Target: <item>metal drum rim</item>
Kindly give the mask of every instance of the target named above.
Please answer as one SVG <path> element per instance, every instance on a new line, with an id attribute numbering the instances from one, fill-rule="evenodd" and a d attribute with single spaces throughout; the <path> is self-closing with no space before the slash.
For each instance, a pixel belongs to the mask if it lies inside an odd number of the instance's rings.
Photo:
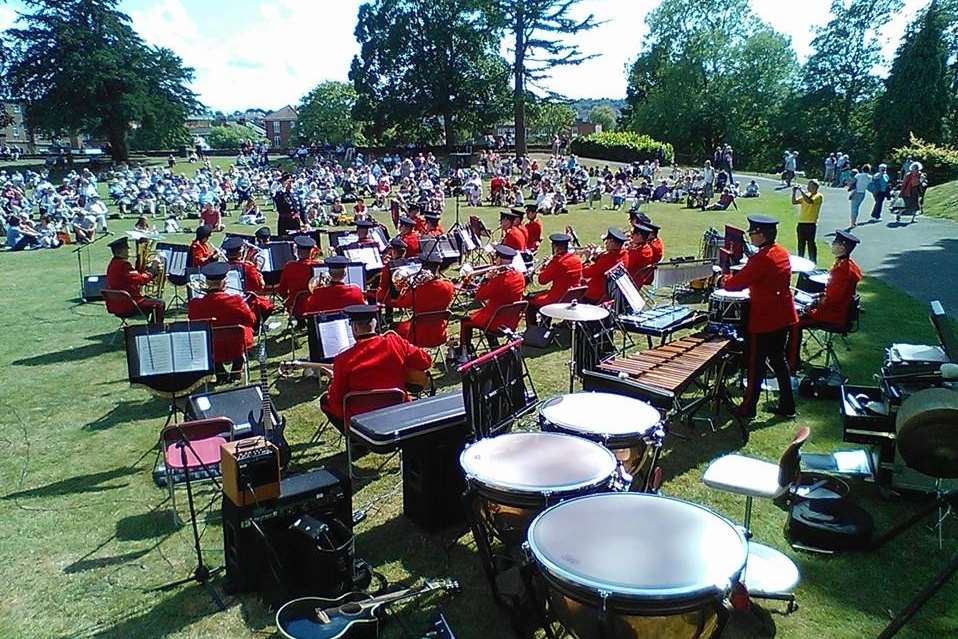
<path id="1" fill-rule="evenodd" d="M 633 603 L 648 602 L 681 602 L 704 601 L 720 595 L 724 597 L 744 569 L 747 559 L 747 541 L 741 530 L 725 517 L 704 506 L 673 497 L 640 493 L 599 493 L 566 500 L 549 507 L 535 517 L 528 527 L 526 538 L 531 557 L 542 568 L 542 572 L 550 582 L 556 581 L 578 590 L 586 590 L 596 593 L 597 599 L 601 600 L 599 592 L 610 592 L 612 601 L 625 601 Z M 630 500 L 637 498 L 667 500 L 694 507 L 717 517 L 732 530 L 741 543 L 741 565 L 729 575 L 725 584 L 700 584 L 694 589 L 687 588 L 661 589 L 652 590 L 609 585 L 573 574 L 546 558 L 533 540 L 533 532 L 545 516 L 557 508 L 565 507 L 580 500 L 616 497 L 628 495 Z"/>

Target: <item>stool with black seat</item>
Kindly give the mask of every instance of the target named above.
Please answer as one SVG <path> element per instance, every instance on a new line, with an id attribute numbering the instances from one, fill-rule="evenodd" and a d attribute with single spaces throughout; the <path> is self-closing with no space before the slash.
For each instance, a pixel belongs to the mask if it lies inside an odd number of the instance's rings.
<path id="1" fill-rule="evenodd" d="M 526 299 L 499 306 L 481 332 L 480 341 L 485 343 L 485 352 L 491 351 L 498 347 L 500 337 L 506 337 L 505 329 L 516 330 L 521 319 L 525 314 L 528 303 Z"/>
<path id="2" fill-rule="evenodd" d="M 842 376 L 842 370 L 835 346 L 835 338 L 840 338 L 845 344 L 846 350 L 850 350 L 847 341 L 848 335 L 858 331 L 861 312 L 861 306 L 860 297 L 856 295 L 851 300 L 846 322 L 841 325 L 826 323 L 813 324 L 806 327 L 811 341 L 815 344 L 815 350 L 810 352 L 808 340 L 803 346 L 803 358 L 806 362 L 814 359 L 823 354 L 825 358 L 824 368 L 831 374 Z"/>
<path id="3" fill-rule="evenodd" d="M 141 308 L 128 291 L 104 288 L 100 290 L 108 312 L 118 318 L 121 322 L 116 331 L 120 331 L 129 325 L 127 320 L 141 318 L 149 321 L 152 317 L 152 313 Z M 116 338 L 116 332 L 111 340 L 111 345 Z"/>
<path id="4" fill-rule="evenodd" d="M 711 488 L 746 496 L 746 505 L 743 526 L 748 545 L 749 556 L 743 576 L 742 583 L 750 598 L 781 600 L 788 602 L 788 613 L 796 608 L 794 589 L 800 578 L 797 566 L 784 554 L 770 547 L 753 542 L 750 526 L 754 498 L 766 498 L 778 504 L 785 504 L 790 501 L 800 482 L 800 449 L 810 436 L 810 428 L 804 426 L 798 430 L 777 464 L 737 454 L 726 455 L 711 462 L 703 475 L 703 483 Z"/>

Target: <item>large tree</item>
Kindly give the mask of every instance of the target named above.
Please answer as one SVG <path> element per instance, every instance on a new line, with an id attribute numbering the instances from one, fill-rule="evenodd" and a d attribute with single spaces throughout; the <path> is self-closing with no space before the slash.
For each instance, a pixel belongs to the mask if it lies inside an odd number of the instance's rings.
<path id="1" fill-rule="evenodd" d="M 361 143 L 361 124 L 352 116 L 357 99 L 357 94 L 351 84 L 337 81 L 327 81 L 321 83 L 301 99 L 293 132 L 299 142 L 310 144 L 319 142 L 338 143 Z"/>
<path id="2" fill-rule="evenodd" d="M 360 6 L 355 33 L 362 51 L 353 60 L 350 73 L 358 98 L 354 112 L 356 118 L 370 123 L 368 129 L 373 137 L 382 139 L 390 133 L 399 140 L 441 134 L 448 148 L 454 146 L 461 134 L 480 133 L 502 115 L 508 88 L 508 68 L 498 52 L 498 41 L 482 0 L 374 0 Z"/>
<path id="3" fill-rule="evenodd" d="M 572 106 L 566 103 L 554 101 L 542 101 L 530 107 L 528 127 L 529 132 L 541 142 L 551 143 L 555 135 L 567 136 L 575 121 L 576 111 Z"/>
<path id="4" fill-rule="evenodd" d="M 184 120 L 198 105 L 195 94 L 188 88 L 194 74 L 171 50 L 147 45 L 132 28 L 129 17 L 117 9 L 118 0 L 26 0 L 30 10 L 20 16 L 19 26 L 5 32 L 10 45 L 8 66 L 4 75 L 5 88 L 12 95 L 26 101 L 26 119 L 28 126 L 55 134 L 83 132 L 105 137 L 109 142 L 114 160 L 124 161 L 129 155 L 128 137 L 134 125 L 156 126 L 167 123 L 181 127 Z"/>
<path id="5" fill-rule="evenodd" d="M 948 65 L 949 53 L 946 42 L 946 32 L 956 18 L 950 9 L 937 0 L 933 0 L 927 8 L 917 16 L 907 29 L 885 81 L 885 91 L 878 100 L 874 114 L 875 150 L 877 158 L 884 158 L 891 149 L 908 144 L 911 133 L 929 142 L 942 143 L 943 126 L 949 109 L 950 79 Z"/>
<path id="6" fill-rule="evenodd" d="M 588 118 L 591 123 L 597 124 L 601 125 L 603 131 L 611 131 L 615 129 L 617 114 L 616 110 L 610 104 L 598 104 L 590 110 Z"/>
<path id="7" fill-rule="evenodd" d="M 567 37 L 595 27 L 599 24 L 591 13 L 580 20 L 571 16 L 581 0 L 487 0 L 492 12 L 499 24 L 508 32 L 512 39 L 513 110 L 514 114 L 516 153 L 526 154 L 526 104 L 530 94 L 530 87 L 537 87 L 538 82 L 548 77 L 550 70 L 558 66 L 577 65 L 595 56 L 583 54 L 575 43 L 568 41 Z"/>

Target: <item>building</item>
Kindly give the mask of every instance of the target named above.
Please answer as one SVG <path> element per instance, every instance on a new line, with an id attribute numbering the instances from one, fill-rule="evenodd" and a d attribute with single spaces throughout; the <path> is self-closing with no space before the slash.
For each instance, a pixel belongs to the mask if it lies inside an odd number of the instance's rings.
<path id="1" fill-rule="evenodd" d="M 0 108 L 3 108 L 13 121 L 7 126 L 0 129 L 0 145 L 5 145 L 9 147 L 18 147 L 26 154 L 43 154 L 54 148 L 68 148 L 79 149 L 89 142 L 88 136 L 74 136 L 67 138 L 54 138 L 29 130 L 25 123 L 25 109 L 22 102 L 14 100 L 0 101 Z"/>
<path id="2" fill-rule="evenodd" d="M 295 108 L 291 105 L 287 105 L 278 110 L 272 112 L 265 116 L 264 121 L 265 134 L 271 148 L 276 149 L 288 149 L 290 144 L 291 131 L 297 119 L 297 113 Z"/>
<path id="3" fill-rule="evenodd" d="M 573 137 L 589 135 L 593 133 L 602 133 L 602 128 L 601 124 L 589 122 L 589 121 L 581 119 L 577 119 L 573 125 L 571 134 Z"/>

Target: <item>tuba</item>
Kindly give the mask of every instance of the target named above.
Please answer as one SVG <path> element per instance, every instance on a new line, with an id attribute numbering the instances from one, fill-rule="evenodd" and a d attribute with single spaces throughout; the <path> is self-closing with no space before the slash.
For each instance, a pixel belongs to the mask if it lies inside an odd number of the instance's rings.
<path id="1" fill-rule="evenodd" d="M 166 278 L 166 267 L 165 260 L 154 249 L 154 239 L 144 234 L 138 234 L 132 237 L 136 243 L 136 253 L 135 270 L 142 272 L 149 272 L 154 278 L 142 287 L 142 294 L 147 297 L 162 299 Z"/>

